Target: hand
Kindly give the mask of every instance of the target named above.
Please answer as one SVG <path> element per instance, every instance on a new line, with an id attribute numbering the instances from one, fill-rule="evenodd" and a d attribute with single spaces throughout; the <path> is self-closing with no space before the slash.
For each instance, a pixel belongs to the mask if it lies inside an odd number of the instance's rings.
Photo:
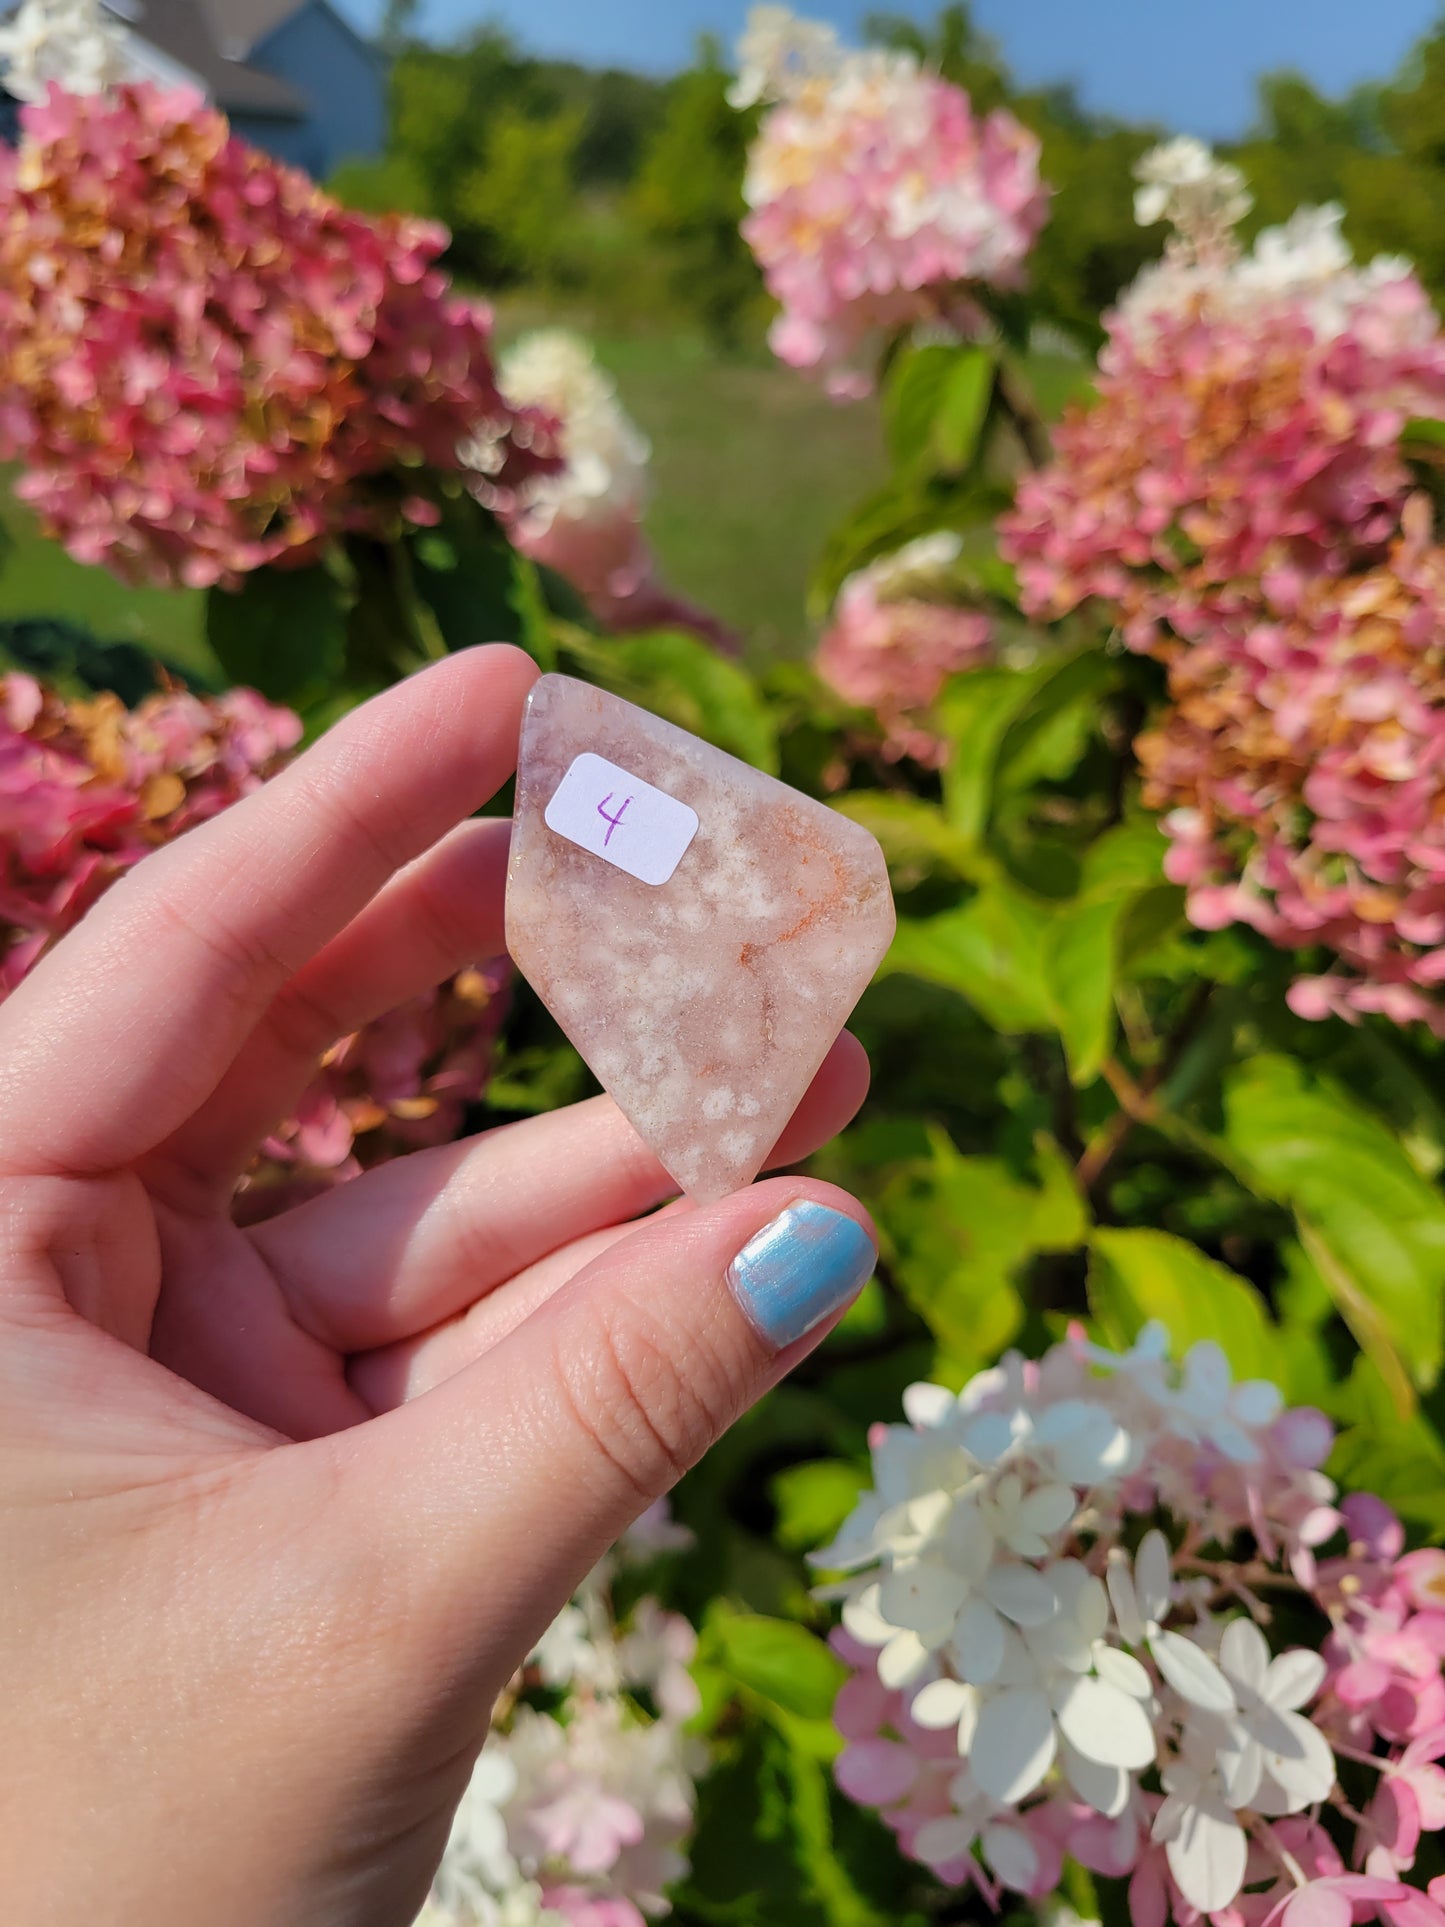
<path id="1" fill-rule="evenodd" d="M 144 861 L 0 1008 L 0 1697 L 6 1734 L 0 1788 L 0 1918 L 27 1927 L 329 1927 L 332 1922 L 404 1927 L 422 1901 L 498 1690 L 601 1552 L 813 1343 L 870 1269 L 873 1245 L 861 1209 L 823 1184 L 775 1178 L 708 1209 L 651 1212 L 674 1187 L 607 1099 L 403 1159 L 248 1232 L 230 1222 L 233 1187 L 262 1136 L 297 1100 L 330 1042 L 500 947 L 507 825 L 466 820 L 511 772 L 531 662 L 498 647 L 451 658 L 359 710 L 261 792 Z M 776 1152 L 791 1163 L 848 1120 L 867 1084 L 862 1051 L 841 1039 Z M 735 1266 L 744 1247 L 799 1200 L 812 1204 Z"/>

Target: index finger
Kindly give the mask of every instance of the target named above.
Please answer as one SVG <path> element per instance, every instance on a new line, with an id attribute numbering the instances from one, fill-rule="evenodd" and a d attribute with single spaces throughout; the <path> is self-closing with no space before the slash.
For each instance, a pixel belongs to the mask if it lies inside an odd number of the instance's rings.
<path id="1" fill-rule="evenodd" d="M 451 656 L 361 707 L 259 792 L 145 860 L 95 908 L 0 1008 L 0 1170 L 94 1173 L 130 1163 L 176 1131 L 213 1087 L 281 986 L 362 908 L 391 875 L 488 800 L 514 768 L 524 699 L 538 671 L 522 651 L 500 645 Z"/>

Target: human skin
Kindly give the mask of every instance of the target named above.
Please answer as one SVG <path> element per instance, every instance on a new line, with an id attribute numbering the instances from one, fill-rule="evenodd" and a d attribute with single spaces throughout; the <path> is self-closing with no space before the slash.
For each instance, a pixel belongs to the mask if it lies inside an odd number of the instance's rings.
<path id="1" fill-rule="evenodd" d="M 510 774 L 533 664 L 499 646 L 451 657 L 357 711 L 262 791 L 152 856 L 113 889 L 0 1010 L 0 1919 L 41 1927 L 404 1927 L 422 1902 L 499 1689 L 601 1552 L 828 1329 L 776 1353 L 741 1307 L 726 1274 L 741 1248 L 792 1204 L 811 1199 L 870 1226 L 860 1206 L 825 1184 L 773 1177 L 707 1209 L 661 1205 L 674 1187 L 607 1099 L 391 1163 L 266 1225 L 237 1229 L 229 1209 L 237 1176 L 333 1040 L 501 946 L 506 824 L 467 820 Z M 775 1154 L 787 1165 L 835 1133 L 861 1102 L 868 1074 L 860 1047 L 841 1038 Z"/>

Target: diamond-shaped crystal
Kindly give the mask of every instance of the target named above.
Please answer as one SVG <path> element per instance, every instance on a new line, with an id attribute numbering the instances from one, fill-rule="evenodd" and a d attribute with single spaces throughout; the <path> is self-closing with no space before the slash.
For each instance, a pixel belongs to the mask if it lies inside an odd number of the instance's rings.
<path id="1" fill-rule="evenodd" d="M 510 954 L 581 1055 L 681 1188 L 700 1203 L 719 1199 L 755 1178 L 891 942 L 896 920 L 882 851 L 868 831 L 674 726 L 590 685 L 556 675 L 542 678 L 530 696 L 522 732 L 507 905 Z"/>

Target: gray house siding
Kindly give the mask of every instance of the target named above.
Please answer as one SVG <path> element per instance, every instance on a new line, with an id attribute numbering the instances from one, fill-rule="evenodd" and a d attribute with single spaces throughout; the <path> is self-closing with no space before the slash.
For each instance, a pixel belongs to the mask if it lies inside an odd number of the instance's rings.
<path id="1" fill-rule="evenodd" d="M 232 115 L 233 126 L 244 138 L 322 180 L 344 159 L 377 157 L 384 149 L 387 129 L 386 77 L 382 57 L 359 38 L 324 0 L 312 0 L 249 51 L 248 64 L 285 79 L 307 100 L 311 111 L 305 122 L 291 122 L 258 115 Z"/>

